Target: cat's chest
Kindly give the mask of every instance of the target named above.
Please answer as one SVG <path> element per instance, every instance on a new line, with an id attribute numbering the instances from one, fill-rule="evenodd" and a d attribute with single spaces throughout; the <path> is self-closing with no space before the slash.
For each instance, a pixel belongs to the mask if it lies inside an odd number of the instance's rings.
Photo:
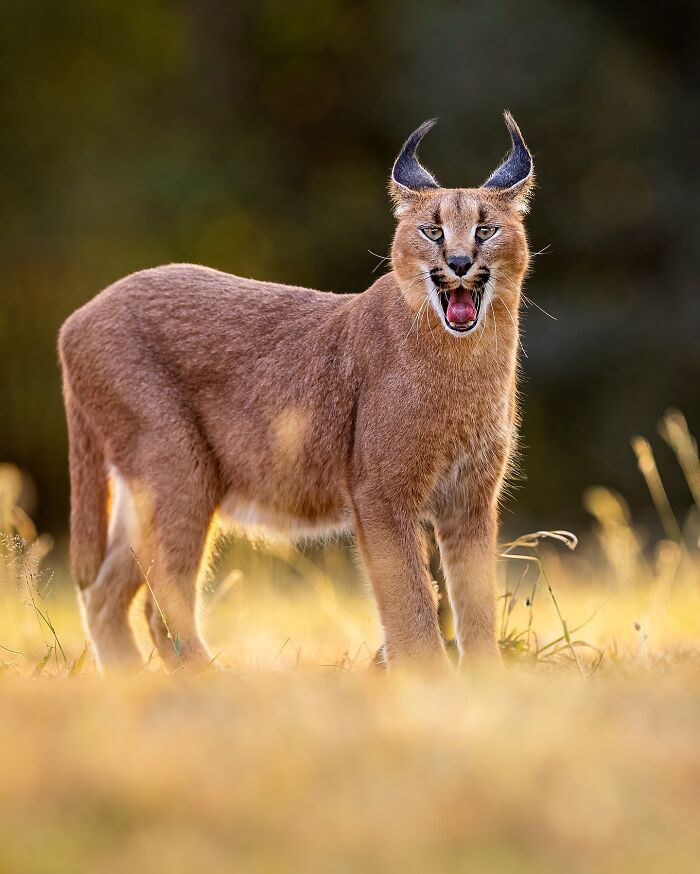
<path id="1" fill-rule="evenodd" d="M 500 479 L 509 456 L 514 440 L 514 426 L 507 397 L 484 406 L 473 405 L 466 415 L 456 415 L 452 417 L 436 449 L 433 494 L 438 499 L 449 497 L 455 490 L 490 491 Z"/>
<path id="2" fill-rule="evenodd" d="M 445 403 L 443 409 L 445 427 L 444 440 L 447 451 L 452 453 L 455 459 L 488 452 L 490 447 L 503 441 L 509 432 L 512 406 L 512 396 L 511 387 L 506 379 L 495 379 L 487 380 L 480 378 L 475 374 L 468 385 L 453 386 L 451 391 L 445 392 Z"/>
<path id="3" fill-rule="evenodd" d="M 472 467 L 482 469 L 490 464 L 491 459 L 500 456 L 512 438 L 512 424 L 509 419 L 507 405 L 503 404 L 498 407 L 479 411 L 474 410 L 468 420 L 454 423 L 451 430 L 452 439 L 446 438 L 443 451 L 444 459 L 444 469 L 450 475 L 456 471 L 465 471 Z"/>
<path id="4" fill-rule="evenodd" d="M 502 468 L 512 443 L 514 399 L 514 363 L 506 359 L 499 368 L 491 361 L 482 362 L 474 361 L 470 366 L 436 368 L 434 363 L 430 373 L 421 372 L 407 393 L 412 405 L 412 413 L 404 417 L 410 423 L 409 442 L 420 447 L 419 475 L 433 493 L 448 491 L 457 482 L 482 479 L 486 482 L 494 482 Z"/>

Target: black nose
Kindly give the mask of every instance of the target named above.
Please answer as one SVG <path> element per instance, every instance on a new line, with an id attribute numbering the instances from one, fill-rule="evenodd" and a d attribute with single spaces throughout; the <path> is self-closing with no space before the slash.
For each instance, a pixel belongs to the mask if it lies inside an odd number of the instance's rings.
<path id="1" fill-rule="evenodd" d="M 460 277 L 464 276 L 469 270 L 473 262 L 472 258 L 467 255 L 452 255 L 447 258 L 447 264 L 456 275 Z"/>

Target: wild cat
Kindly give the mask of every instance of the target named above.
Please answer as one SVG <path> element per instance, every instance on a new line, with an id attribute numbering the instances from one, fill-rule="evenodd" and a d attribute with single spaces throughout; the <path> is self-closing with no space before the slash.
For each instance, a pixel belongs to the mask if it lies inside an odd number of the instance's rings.
<path id="1" fill-rule="evenodd" d="M 532 157 L 511 114 L 505 113 L 512 151 L 481 187 L 446 189 L 417 161 L 416 148 L 434 122 L 425 122 L 408 138 L 394 164 L 389 184 L 397 222 L 391 252 L 391 270 L 360 294 L 335 294 L 241 278 L 201 266 L 178 264 L 141 271 L 116 282 L 68 318 L 59 339 L 70 446 L 72 567 L 88 632 L 100 666 L 141 664 L 127 612 L 144 579 L 141 568 L 151 567 L 147 610 L 154 643 L 167 666 L 206 665 L 211 659 L 198 625 L 198 578 L 206 564 L 208 533 L 215 514 L 278 529 L 294 537 L 352 529 L 379 608 L 387 664 L 439 665 L 447 660 L 426 560 L 425 524 L 434 526 L 454 617 L 460 658 L 496 657 L 494 571 L 499 497 L 516 436 L 516 376 L 520 291 L 530 258 L 523 222 L 534 180 Z"/>

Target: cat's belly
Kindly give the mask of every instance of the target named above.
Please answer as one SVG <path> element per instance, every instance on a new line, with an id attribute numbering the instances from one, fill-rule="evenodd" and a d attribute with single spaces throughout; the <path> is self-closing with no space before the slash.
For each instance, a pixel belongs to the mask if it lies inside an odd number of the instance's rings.
<path id="1" fill-rule="evenodd" d="M 299 515 L 258 502 L 251 501 L 234 494 L 228 494 L 222 502 L 219 509 L 220 520 L 224 527 L 243 530 L 247 534 L 254 537 L 275 534 L 293 538 L 321 538 L 343 533 L 351 529 L 350 513 L 340 509 L 336 512 L 309 516 Z"/>

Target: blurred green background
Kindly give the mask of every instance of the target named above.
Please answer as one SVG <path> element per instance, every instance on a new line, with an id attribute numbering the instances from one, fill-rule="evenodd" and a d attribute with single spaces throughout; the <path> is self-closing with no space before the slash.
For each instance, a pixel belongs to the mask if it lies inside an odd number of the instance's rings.
<path id="1" fill-rule="evenodd" d="M 700 426 L 699 274 L 700 246 L 698 3 L 656 4 L 511 0 L 494 4 L 319 0 L 240 2 L 0 2 L 0 458 L 20 464 L 35 478 L 38 523 L 60 535 L 68 521 L 66 441 L 55 347 L 57 327 L 72 310 L 125 273 L 170 261 L 199 262 L 238 274 L 341 291 L 363 291 L 376 277 L 374 252 L 387 253 L 393 225 L 384 188 L 391 163 L 405 136 L 426 117 L 439 116 L 442 122 L 425 142 L 421 157 L 445 185 L 478 185 L 508 148 L 501 110 L 512 109 L 535 155 L 539 184 L 529 225 L 537 260 L 526 292 L 557 320 L 530 308 L 525 318 L 523 473 L 505 518 L 506 528 L 582 525 L 581 492 L 593 482 L 622 490 L 638 514 L 649 504 L 628 440 L 633 433 L 651 434 L 667 405 L 683 408 L 694 431 Z M 665 478 L 674 503 L 687 506 L 685 488 L 670 463 Z M 662 468 L 670 451 L 656 440 Z"/>

